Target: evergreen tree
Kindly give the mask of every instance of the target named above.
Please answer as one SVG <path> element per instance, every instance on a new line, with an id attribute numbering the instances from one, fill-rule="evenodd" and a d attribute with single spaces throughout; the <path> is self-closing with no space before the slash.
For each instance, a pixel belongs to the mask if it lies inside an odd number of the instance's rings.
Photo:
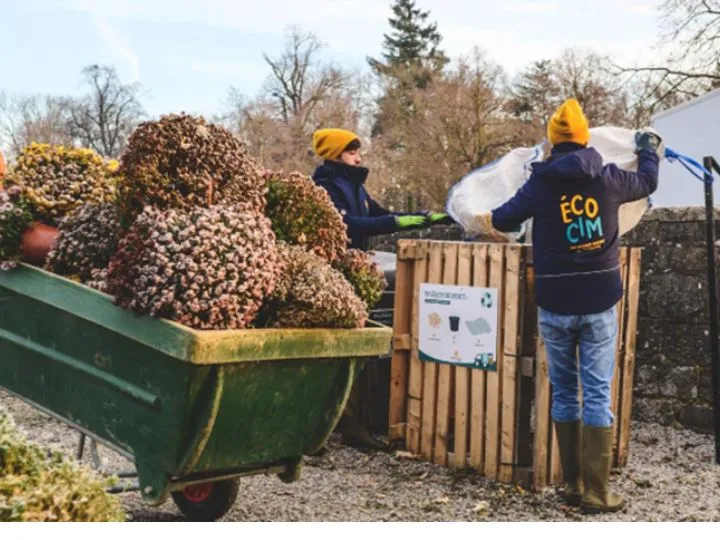
<path id="1" fill-rule="evenodd" d="M 510 104 L 511 111 L 517 118 L 530 123 L 538 121 L 544 124 L 561 101 L 560 90 L 560 85 L 554 73 L 553 64 L 551 60 L 542 60 L 533 63 L 523 72 L 518 76 L 512 88 Z"/>
<path id="2" fill-rule="evenodd" d="M 416 5 L 415 0 L 395 0 L 392 6 L 393 15 L 388 19 L 392 30 L 390 34 L 384 34 L 382 61 L 368 57 L 368 62 L 375 72 L 380 75 L 388 75 L 399 69 L 418 70 L 418 86 L 422 86 L 428 82 L 432 72 L 440 70 L 447 64 L 448 59 L 440 48 L 442 37 L 438 31 L 437 24 L 428 22 L 430 11 L 423 11 Z"/>

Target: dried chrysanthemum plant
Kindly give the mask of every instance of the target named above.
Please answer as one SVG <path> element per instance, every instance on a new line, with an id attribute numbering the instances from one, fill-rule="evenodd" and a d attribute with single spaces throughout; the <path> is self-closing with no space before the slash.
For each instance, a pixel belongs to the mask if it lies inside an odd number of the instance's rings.
<path id="1" fill-rule="evenodd" d="M 35 218 L 48 225 L 56 226 L 61 219 L 79 206 L 88 203 L 101 203 L 110 202 L 116 199 L 117 162 L 105 160 L 92 150 L 33 143 L 20 154 L 11 170 L 4 179 L 4 183 L 9 186 L 19 186 Z"/>
<path id="2" fill-rule="evenodd" d="M 325 190 L 315 184 L 309 176 L 298 173 L 265 172 L 268 179 L 268 190 L 266 214 L 272 222 L 274 231 L 278 239 L 294 245 L 298 245 L 330 262 L 340 259 L 347 249 L 349 242 L 345 223 Z"/>
<path id="3" fill-rule="evenodd" d="M 356 293 L 365 303 L 369 310 L 373 308 L 380 300 L 384 291 L 388 285 L 387 281 L 383 272 L 379 265 L 372 260 L 372 254 L 361 251 L 362 250 L 350 249 L 337 261 L 333 265 L 337 270 L 341 271 L 346 278 L 354 287 Z"/>
<path id="4" fill-rule="evenodd" d="M 253 321 L 264 301 L 274 290 L 280 270 L 275 238 L 267 218 L 248 206 L 217 206 L 186 211 L 174 209 L 164 210 L 148 207 L 141 213 L 121 240 L 117 251 L 109 264 L 106 283 L 107 292 L 116 296 L 116 303 L 138 312 L 171 319 L 195 329 L 240 329 L 248 327 Z"/>
<path id="5" fill-rule="evenodd" d="M 38 447 L 28 442 L 18 432 L 9 416 L 0 413 L 0 521 L 57 522 L 92 522 L 125 521 L 121 501 L 105 491 L 113 481 L 98 477 L 88 469 L 69 462 L 57 453 L 49 457 Z"/>
<path id="6" fill-rule="evenodd" d="M 355 293 L 352 286 L 341 273 L 335 270 L 324 260 L 300 247 L 280 243 L 278 247 L 284 271 L 277 287 L 276 292 L 264 311 L 265 325 L 281 328 L 362 328 L 368 319 L 367 307 Z"/>
<path id="7" fill-rule="evenodd" d="M 120 169 L 122 177 L 119 187 L 121 208 L 124 222 L 128 224 L 148 205 L 163 209 L 178 209 L 191 210 L 197 207 L 207 207 L 218 204 L 244 204 L 260 212 L 264 206 L 265 182 L 261 170 L 250 157 L 244 144 L 224 127 L 206 122 L 204 118 L 184 114 L 163 116 L 158 120 L 141 123 L 134 131 L 122 156 Z"/>
<path id="8" fill-rule="evenodd" d="M 46 268 L 55 273 L 67 276 L 76 276 L 81 282 L 87 282 L 93 278 L 93 273 L 105 269 L 116 250 L 121 230 L 118 212 L 115 204 L 111 203 L 103 204 L 87 204 L 77 209 L 69 215 L 62 219 L 59 225 L 60 234 L 46 262 Z"/>
<path id="9" fill-rule="evenodd" d="M 11 186 L 6 189 L 0 189 L 0 270 L 8 270 L 14 267 L 22 258 L 22 235 L 32 223 L 33 219 L 29 206 L 22 194 L 22 189 L 18 186 Z"/>

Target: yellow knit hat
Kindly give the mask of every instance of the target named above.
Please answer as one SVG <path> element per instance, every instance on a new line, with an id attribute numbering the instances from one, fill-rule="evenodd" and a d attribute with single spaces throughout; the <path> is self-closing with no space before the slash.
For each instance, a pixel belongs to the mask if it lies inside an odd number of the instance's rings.
<path id="1" fill-rule="evenodd" d="M 324 159 L 335 160 L 339 158 L 349 143 L 359 138 L 355 133 L 341 129 L 320 129 L 313 133 L 313 149 L 316 154 Z"/>
<path id="2" fill-rule="evenodd" d="M 583 145 L 587 145 L 590 138 L 589 125 L 580 105 L 577 100 L 571 98 L 566 101 L 558 108 L 549 121 L 547 131 L 547 136 L 553 146 L 564 142 L 572 142 Z"/>

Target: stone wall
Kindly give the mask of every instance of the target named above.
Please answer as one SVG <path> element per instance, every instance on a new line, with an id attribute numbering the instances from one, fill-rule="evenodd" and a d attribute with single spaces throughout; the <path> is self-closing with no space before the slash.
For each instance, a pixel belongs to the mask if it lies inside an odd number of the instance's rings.
<path id="1" fill-rule="evenodd" d="M 656 209 L 648 212 L 638 226 L 623 238 L 623 244 L 644 247 L 643 254 L 637 347 L 633 414 L 634 418 L 669 425 L 683 425 L 703 432 L 712 428 L 712 392 L 711 383 L 704 208 L 681 208 L 677 209 Z M 420 238 L 440 240 L 463 240 L 463 234 L 459 227 L 449 226 L 375 238 L 372 248 L 379 251 L 394 251 L 398 238 Z M 720 215 L 716 214 L 716 234 L 720 239 L 720 225 L 717 220 Z M 720 240 L 717 248 L 720 253 Z"/>
<path id="2" fill-rule="evenodd" d="M 709 310 L 707 272 L 706 230 L 703 208 L 653 209 L 643 219 L 639 225 L 624 238 L 625 244 L 643 247 L 643 256 L 636 361 L 633 414 L 635 418 L 666 424 L 679 424 L 703 431 L 712 429 L 712 393 L 710 361 Z M 716 235 L 720 238 L 720 225 L 716 215 Z M 720 243 L 715 250 L 720 252 Z"/>

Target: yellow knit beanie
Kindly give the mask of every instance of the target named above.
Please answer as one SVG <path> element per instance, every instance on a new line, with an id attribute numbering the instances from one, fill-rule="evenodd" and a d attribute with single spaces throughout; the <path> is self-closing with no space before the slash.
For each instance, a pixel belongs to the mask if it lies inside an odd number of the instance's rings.
<path id="1" fill-rule="evenodd" d="M 589 125 L 580 105 L 577 100 L 571 98 L 566 101 L 558 108 L 549 121 L 547 131 L 547 136 L 553 146 L 564 142 L 572 142 L 586 146 L 590 138 Z"/>
<path id="2" fill-rule="evenodd" d="M 313 149 L 316 154 L 324 159 L 333 160 L 339 159 L 342 153 L 351 142 L 359 138 L 355 133 L 341 129 L 319 129 L 313 135 Z"/>

